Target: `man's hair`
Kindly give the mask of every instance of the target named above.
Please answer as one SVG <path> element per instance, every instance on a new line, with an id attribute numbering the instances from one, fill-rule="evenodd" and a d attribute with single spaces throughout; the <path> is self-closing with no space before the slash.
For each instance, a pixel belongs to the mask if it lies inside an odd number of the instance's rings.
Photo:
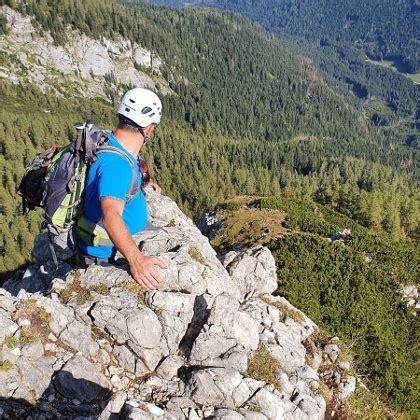
<path id="1" fill-rule="evenodd" d="M 135 131 L 137 132 L 140 128 L 139 126 L 124 116 L 120 114 L 118 114 L 119 123 L 118 124 L 117 128 L 133 132 Z"/>

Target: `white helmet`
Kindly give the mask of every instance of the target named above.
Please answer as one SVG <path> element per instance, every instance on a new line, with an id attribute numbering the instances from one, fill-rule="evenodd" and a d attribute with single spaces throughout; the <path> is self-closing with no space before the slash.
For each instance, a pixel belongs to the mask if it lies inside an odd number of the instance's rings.
<path id="1" fill-rule="evenodd" d="M 147 89 L 141 88 L 135 88 L 126 92 L 122 99 L 121 103 L 118 110 L 118 114 L 120 114 L 136 124 L 140 127 L 144 128 L 151 124 L 159 124 L 162 113 L 162 105 L 158 96 L 153 92 Z"/>

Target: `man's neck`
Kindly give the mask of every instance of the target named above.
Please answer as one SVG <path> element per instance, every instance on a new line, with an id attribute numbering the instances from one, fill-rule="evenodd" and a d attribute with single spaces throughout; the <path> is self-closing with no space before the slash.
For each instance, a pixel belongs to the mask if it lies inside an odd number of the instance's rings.
<path id="1" fill-rule="evenodd" d="M 118 142 L 128 151 L 134 156 L 138 155 L 142 147 L 144 142 L 144 138 L 140 132 L 134 133 L 130 131 L 118 129 L 113 133 Z"/>

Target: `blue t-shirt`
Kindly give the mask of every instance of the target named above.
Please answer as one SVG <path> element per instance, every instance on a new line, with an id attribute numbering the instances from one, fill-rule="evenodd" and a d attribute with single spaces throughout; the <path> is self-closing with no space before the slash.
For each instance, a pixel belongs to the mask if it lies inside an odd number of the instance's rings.
<path id="1" fill-rule="evenodd" d="M 84 205 L 84 214 L 91 222 L 98 223 L 102 217 L 100 201 L 101 197 L 113 197 L 125 201 L 131 185 L 133 173 L 131 165 L 124 157 L 114 153 L 107 152 L 103 152 L 98 155 L 97 160 L 93 163 L 89 170 L 86 182 Z M 131 235 L 135 234 L 142 230 L 147 224 L 147 207 L 145 195 L 140 187 L 139 192 L 125 205 L 122 217 Z M 78 246 L 82 254 L 100 258 L 108 258 L 115 255 L 117 249 L 113 246 L 91 246 L 79 240 Z M 142 177 L 140 170 L 137 163 L 137 159 L 120 144 L 112 133 L 108 137 L 109 145 L 116 147 L 122 150 L 132 159 L 134 167 L 137 170 L 139 186 L 141 185 Z"/>

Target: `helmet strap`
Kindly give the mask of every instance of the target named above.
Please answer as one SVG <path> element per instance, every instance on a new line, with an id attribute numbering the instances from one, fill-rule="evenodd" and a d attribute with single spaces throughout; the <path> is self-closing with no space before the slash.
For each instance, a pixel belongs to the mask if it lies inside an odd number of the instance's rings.
<path id="1" fill-rule="evenodd" d="M 138 130 L 142 135 L 144 140 L 143 145 L 147 144 L 148 140 L 149 140 L 149 136 L 146 135 L 143 128 L 141 127 L 139 127 Z"/>

